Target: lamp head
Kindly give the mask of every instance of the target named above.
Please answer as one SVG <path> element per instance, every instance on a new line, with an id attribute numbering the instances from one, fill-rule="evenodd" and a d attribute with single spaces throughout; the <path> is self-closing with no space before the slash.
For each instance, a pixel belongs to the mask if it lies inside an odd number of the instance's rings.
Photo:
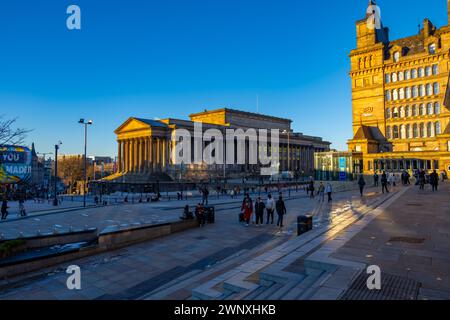
<path id="1" fill-rule="evenodd" d="M 79 120 L 79 124 L 84 124 L 85 122 L 84 118 L 82 118 Z"/>
<path id="2" fill-rule="evenodd" d="M 88 125 L 92 125 L 93 124 L 93 120 L 89 120 L 87 123 Z"/>

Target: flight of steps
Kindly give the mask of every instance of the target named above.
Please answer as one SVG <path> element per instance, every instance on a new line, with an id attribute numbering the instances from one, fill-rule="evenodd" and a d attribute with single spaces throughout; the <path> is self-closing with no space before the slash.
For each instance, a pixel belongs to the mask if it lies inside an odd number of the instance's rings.
<path id="1" fill-rule="evenodd" d="M 163 173 L 135 173 L 130 172 L 126 173 L 117 173 L 104 179 L 112 182 L 127 183 L 131 183 L 142 184 L 149 183 L 149 184 L 158 182 L 173 182 L 172 178 L 167 174 Z"/>

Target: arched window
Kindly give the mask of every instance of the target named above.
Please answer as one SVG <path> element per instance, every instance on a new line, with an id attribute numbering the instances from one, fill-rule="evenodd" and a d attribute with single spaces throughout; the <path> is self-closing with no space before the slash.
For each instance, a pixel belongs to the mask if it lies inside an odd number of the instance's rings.
<path id="1" fill-rule="evenodd" d="M 436 64 L 432 66 L 432 71 L 433 75 L 438 75 L 439 71 L 439 68 L 437 64 Z"/>
<path id="2" fill-rule="evenodd" d="M 413 136 L 414 138 L 418 138 L 419 137 L 418 126 L 419 125 L 415 124 L 413 126 Z"/>
<path id="3" fill-rule="evenodd" d="M 386 137 L 387 139 L 391 139 L 391 128 L 392 127 L 388 126 L 386 128 Z"/>
<path id="4" fill-rule="evenodd" d="M 408 87 L 406 89 L 406 98 L 409 99 L 413 96 L 412 95 L 411 89 L 412 88 Z"/>
<path id="5" fill-rule="evenodd" d="M 400 107 L 399 110 L 399 114 L 400 118 L 404 118 L 405 116 L 405 111 L 404 107 Z"/>
<path id="6" fill-rule="evenodd" d="M 441 134 L 441 125 L 439 121 L 438 121 L 436 122 L 435 123 L 435 133 L 436 135 Z"/>
<path id="7" fill-rule="evenodd" d="M 405 80 L 410 80 L 411 78 L 411 72 L 410 70 L 406 70 L 404 73 L 404 76 Z"/>
<path id="8" fill-rule="evenodd" d="M 386 83 L 390 83 L 391 81 L 391 76 L 389 73 L 385 75 L 385 81 Z"/>
<path id="9" fill-rule="evenodd" d="M 406 137 L 406 129 L 405 125 L 401 125 L 400 128 L 400 137 L 401 139 L 405 139 Z"/>
<path id="10" fill-rule="evenodd" d="M 439 88 L 439 83 L 434 83 L 433 86 L 433 90 L 435 95 L 438 95 L 440 91 Z"/>
<path id="11" fill-rule="evenodd" d="M 406 126 L 405 133 L 405 137 L 406 139 L 410 139 L 411 137 L 411 128 L 410 124 L 407 124 Z"/>
<path id="12" fill-rule="evenodd" d="M 425 137 L 425 127 L 424 123 L 420 123 L 419 129 L 420 133 L 420 137 L 423 138 Z"/>
<path id="13" fill-rule="evenodd" d="M 398 74 L 398 79 L 399 81 L 403 81 L 404 79 L 404 73 L 400 71 Z"/>
<path id="14" fill-rule="evenodd" d="M 417 78 L 417 69 L 412 69 L 411 72 L 411 78 L 413 79 Z"/>
<path id="15" fill-rule="evenodd" d="M 427 76 L 431 76 L 432 74 L 432 70 L 431 66 L 427 66 L 425 69 L 425 75 Z"/>
<path id="16" fill-rule="evenodd" d="M 432 115 L 433 113 L 433 105 L 432 103 L 428 103 L 427 106 L 427 115 Z"/>
<path id="17" fill-rule="evenodd" d="M 399 129 L 397 125 L 396 124 L 393 128 L 393 139 L 398 139 L 399 137 Z"/>
<path id="18" fill-rule="evenodd" d="M 437 101 L 434 105 L 434 114 L 438 115 L 439 113 L 440 115 L 440 103 L 438 102 Z"/>
<path id="19" fill-rule="evenodd" d="M 428 122 L 427 125 L 427 137 L 434 137 L 433 130 L 433 124 L 430 122 Z"/>
<path id="20" fill-rule="evenodd" d="M 417 98 L 419 94 L 418 93 L 418 87 L 416 86 L 414 86 L 412 90 L 412 94 L 413 98 Z"/>
<path id="21" fill-rule="evenodd" d="M 429 96 L 433 95 L 432 85 L 431 84 L 427 84 L 426 87 L 426 95 Z"/>
<path id="22" fill-rule="evenodd" d="M 405 108 L 405 117 L 410 117 L 410 108 L 411 107 L 407 106 Z"/>
<path id="23" fill-rule="evenodd" d="M 385 94 L 386 96 L 386 101 L 391 101 L 391 94 L 390 90 L 386 90 Z"/>
<path id="24" fill-rule="evenodd" d="M 391 113 L 390 108 L 387 108 L 386 111 L 386 117 L 387 119 L 391 118 Z"/>
<path id="25" fill-rule="evenodd" d="M 393 99 L 394 101 L 398 100 L 399 96 L 398 95 L 398 91 L 399 90 L 395 89 L 393 91 Z"/>
<path id="26" fill-rule="evenodd" d="M 436 52 L 436 45 L 437 44 L 433 43 L 428 46 L 429 52 L 429 54 L 435 54 Z"/>
<path id="27" fill-rule="evenodd" d="M 419 93 L 420 97 L 424 97 L 426 93 L 425 91 L 425 87 L 424 85 L 420 85 L 419 88 Z"/>
<path id="28" fill-rule="evenodd" d="M 399 99 L 405 99 L 405 92 L 404 88 L 400 88 L 399 91 Z"/>
<path id="29" fill-rule="evenodd" d="M 397 73 L 393 72 L 395 73 L 392 73 L 392 82 L 397 82 L 398 78 Z"/>
<path id="30" fill-rule="evenodd" d="M 419 115 L 422 116 L 426 115 L 426 108 L 425 104 L 421 104 L 419 107 Z"/>
<path id="31" fill-rule="evenodd" d="M 400 52 L 394 52 L 393 58 L 394 56 L 394 62 L 398 62 L 400 58 Z"/>
<path id="32" fill-rule="evenodd" d="M 423 66 L 422 68 L 421 66 L 418 70 L 418 76 L 420 77 L 424 77 L 425 74 Z"/>
<path id="33" fill-rule="evenodd" d="M 393 108 L 393 112 L 392 117 L 394 118 L 398 118 L 399 114 L 398 115 L 398 110 L 395 106 L 395 108 Z"/>
<path id="34" fill-rule="evenodd" d="M 412 116 L 418 116 L 418 109 L 416 105 L 413 105 L 412 108 Z"/>

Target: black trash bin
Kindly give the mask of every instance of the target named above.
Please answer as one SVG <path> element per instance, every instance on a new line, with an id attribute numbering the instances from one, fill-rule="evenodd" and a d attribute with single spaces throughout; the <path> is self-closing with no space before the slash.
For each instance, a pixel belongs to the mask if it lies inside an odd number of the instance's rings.
<path id="1" fill-rule="evenodd" d="M 297 235 L 299 236 L 313 229 L 313 218 L 311 215 L 307 215 L 305 216 L 298 216 L 297 221 Z"/>
<path id="2" fill-rule="evenodd" d="M 215 223 L 215 208 L 211 206 L 207 207 L 204 207 L 205 216 L 206 220 L 207 223 L 211 224 Z"/>

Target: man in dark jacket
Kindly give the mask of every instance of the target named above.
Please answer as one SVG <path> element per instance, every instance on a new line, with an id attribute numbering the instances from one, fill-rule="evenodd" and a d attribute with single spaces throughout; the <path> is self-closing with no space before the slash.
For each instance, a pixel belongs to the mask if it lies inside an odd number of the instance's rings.
<path id="1" fill-rule="evenodd" d="M 383 173 L 381 177 L 382 193 L 385 193 L 386 190 L 386 193 L 389 193 L 389 191 L 387 187 L 388 182 L 387 175 L 385 171 L 383 171 Z"/>
<path id="2" fill-rule="evenodd" d="M 8 210 L 7 212 L 8 207 L 7 203 L 7 199 L 6 195 L 2 197 L 4 198 L 3 199 L 1 209 L 1 219 L 4 220 L 5 220 L 8 214 Z"/>
<path id="3" fill-rule="evenodd" d="M 432 191 L 438 191 L 439 176 L 436 171 L 437 170 L 433 170 L 433 171 L 430 175 L 430 183 L 432 187 Z"/>
<path id="4" fill-rule="evenodd" d="M 276 203 L 276 209 L 278 216 L 277 226 L 283 227 L 283 218 L 287 211 L 285 205 L 284 200 L 283 202 L 282 196 L 280 196 Z"/>
<path id="5" fill-rule="evenodd" d="M 265 205 L 263 201 L 261 201 L 261 197 L 258 197 L 255 203 L 255 208 L 256 222 L 256 226 L 263 225 L 263 219 L 264 215 Z"/>

